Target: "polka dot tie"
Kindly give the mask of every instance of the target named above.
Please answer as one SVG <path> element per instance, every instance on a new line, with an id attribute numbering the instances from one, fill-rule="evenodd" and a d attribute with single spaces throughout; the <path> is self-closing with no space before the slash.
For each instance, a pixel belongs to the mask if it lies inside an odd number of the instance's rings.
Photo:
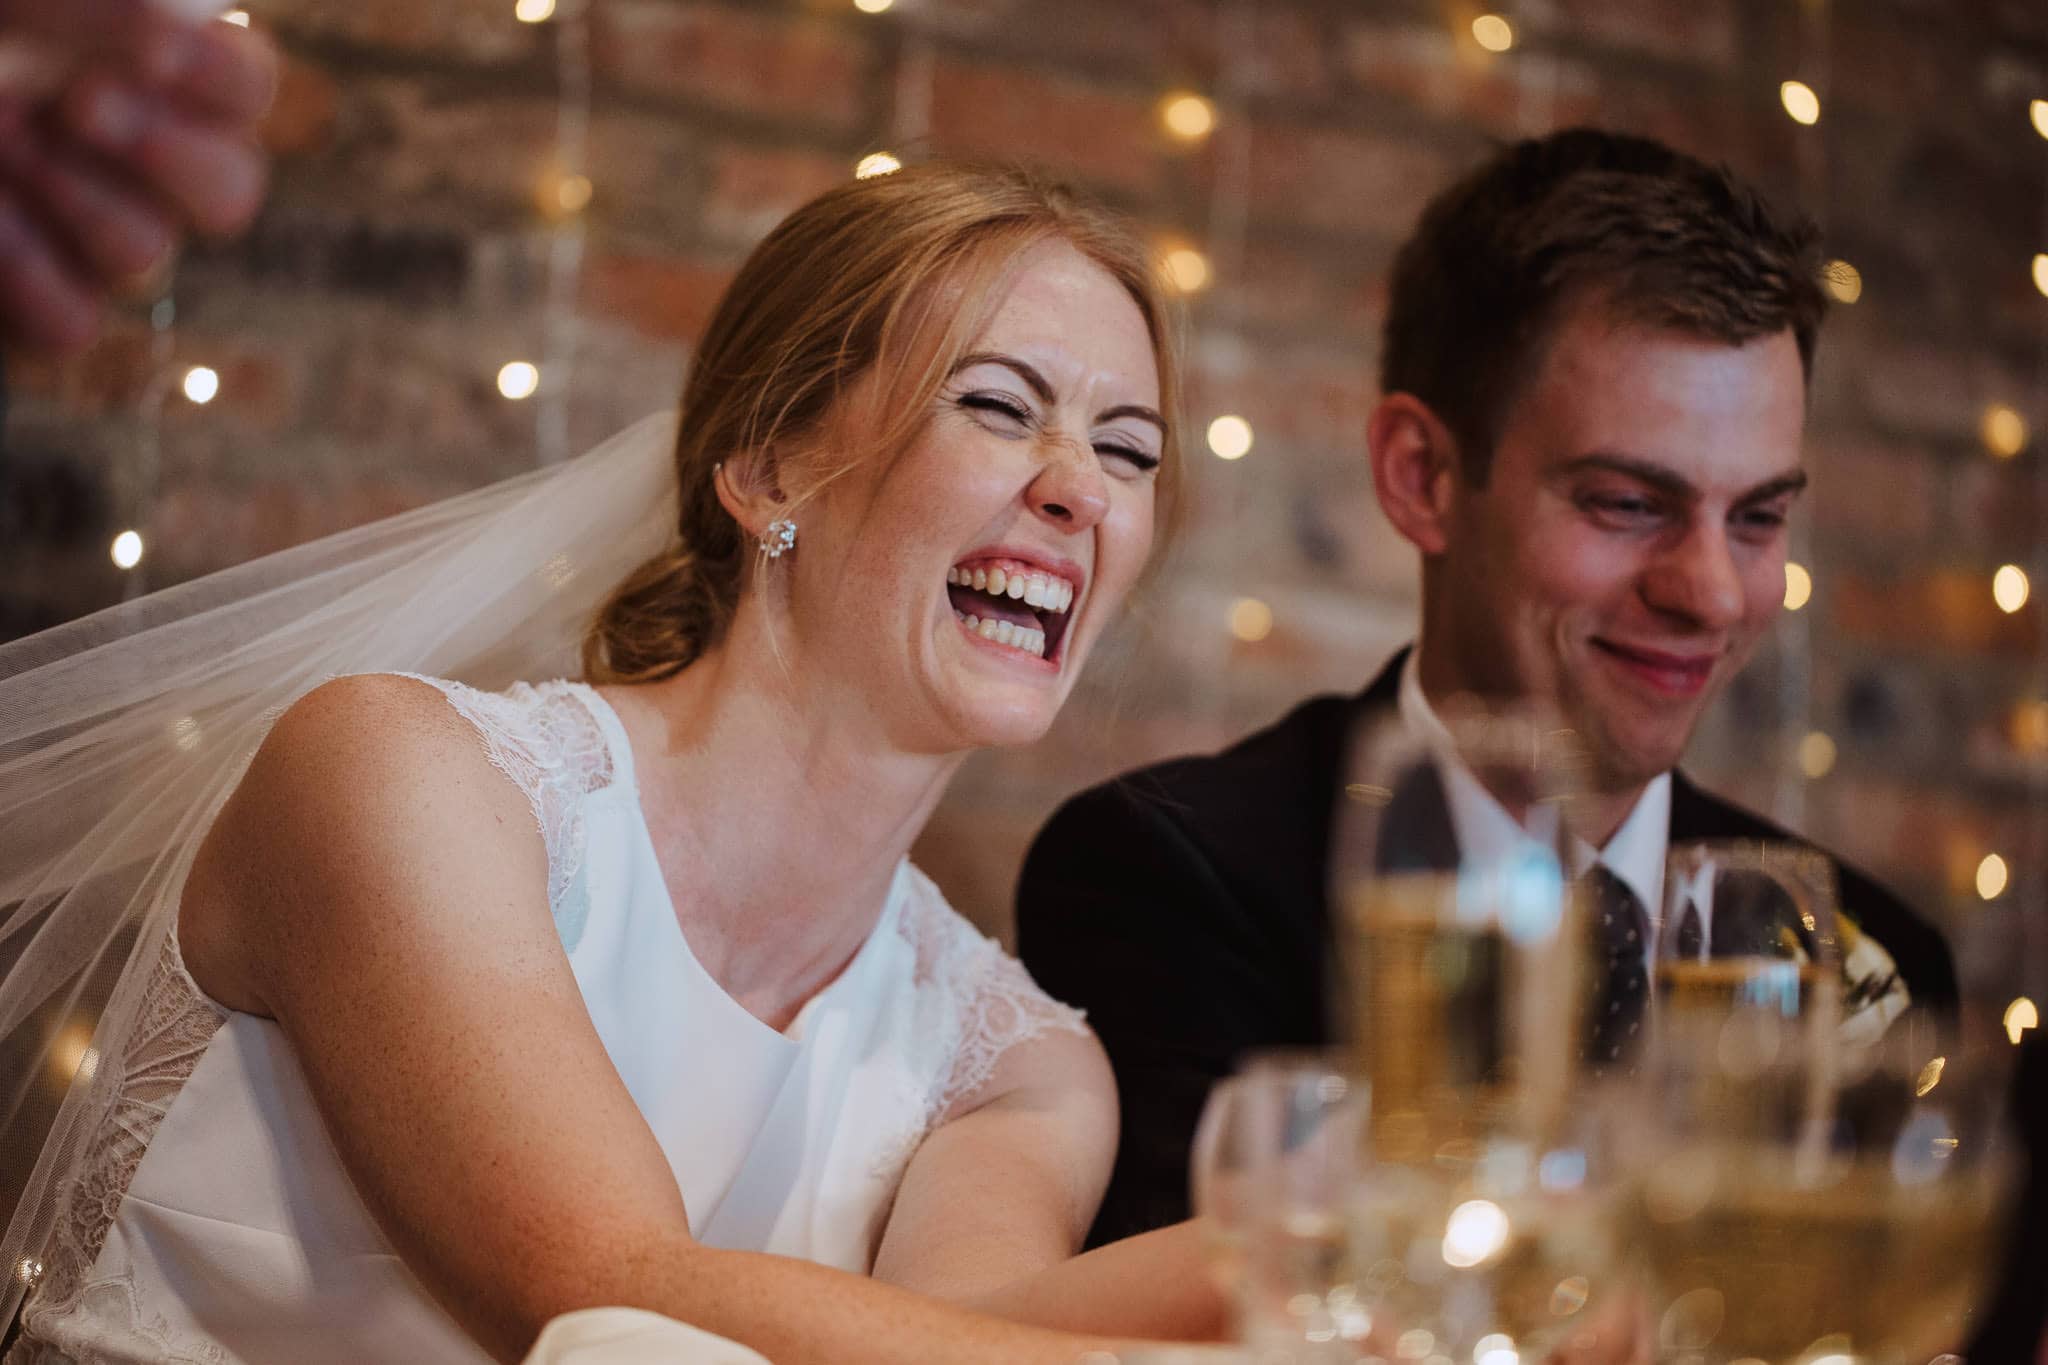
<path id="1" fill-rule="evenodd" d="M 1648 979 L 1646 965 L 1647 916 L 1641 901 L 1627 885 L 1609 869 L 1597 862 L 1585 876 L 1592 895 L 1592 937 L 1597 978 L 1593 995 L 1593 1008 L 1585 1059 L 1597 1069 L 1628 1062 L 1640 1040 L 1648 1001 Z"/>

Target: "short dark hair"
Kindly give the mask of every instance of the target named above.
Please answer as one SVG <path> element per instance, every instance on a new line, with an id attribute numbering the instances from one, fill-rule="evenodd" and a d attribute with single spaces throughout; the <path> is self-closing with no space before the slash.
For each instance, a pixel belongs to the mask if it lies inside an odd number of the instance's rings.
<path id="1" fill-rule="evenodd" d="M 1791 328 L 1807 375 L 1825 308 L 1818 227 L 1803 213 L 1778 211 L 1737 175 L 1648 139 L 1591 129 L 1575 129 L 1510 145 L 1433 199 L 1395 260 L 1382 356 L 1382 391 L 1411 393 L 1430 405 L 1459 441 L 1465 476 L 1483 485 L 1505 415 L 1540 362 L 1547 342 L 1568 308 L 1591 302 L 1619 320 L 1671 328 L 1735 345 Z"/>

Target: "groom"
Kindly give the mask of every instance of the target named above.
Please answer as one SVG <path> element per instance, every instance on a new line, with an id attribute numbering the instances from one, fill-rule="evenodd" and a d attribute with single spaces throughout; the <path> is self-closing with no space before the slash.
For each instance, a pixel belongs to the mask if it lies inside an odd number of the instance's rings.
<path id="1" fill-rule="evenodd" d="M 1026 859 L 1017 907 L 1021 957 L 1048 992 L 1084 1008 L 1112 1058 L 1122 1098 L 1123 1140 L 1092 1240 L 1107 1241 L 1187 1218 L 1189 1141 L 1208 1089 L 1249 1049 L 1328 1042 L 1326 859 L 1346 740 L 1361 720 L 1390 714 L 1424 735 L 1449 697 L 1540 698 L 1588 741 L 1593 762 L 1591 842 L 1630 914 L 1655 914 L 1667 846 L 1679 840 L 1790 835 L 1695 786 L 1675 768 L 1702 713 L 1743 666 L 1783 603 L 1787 519 L 1806 483 L 1801 456 L 1807 382 L 1824 307 L 1816 230 L 1730 175 L 1651 141 L 1581 129 L 1510 146 L 1431 203 L 1393 268 L 1380 400 L 1367 429 L 1375 491 L 1389 521 L 1421 554 L 1419 634 L 1359 696 L 1318 696 L 1220 755 L 1167 762 L 1085 792 L 1056 812 Z M 1910 1004 L 1954 1001 L 1953 969 L 1942 938 L 1873 880 L 1840 868 L 1851 995 L 1878 1029 Z"/>

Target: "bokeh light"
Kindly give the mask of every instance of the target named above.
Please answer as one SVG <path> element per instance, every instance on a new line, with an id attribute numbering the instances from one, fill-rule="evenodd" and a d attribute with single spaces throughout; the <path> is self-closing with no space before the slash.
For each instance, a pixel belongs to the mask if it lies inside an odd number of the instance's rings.
<path id="1" fill-rule="evenodd" d="M 1979 863 L 1975 875 L 1975 888 L 1980 898 L 1986 901 L 1996 900 L 2008 888 L 2010 872 L 2006 861 L 1996 852 L 1986 854 Z"/>
<path id="2" fill-rule="evenodd" d="M 1989 452 L 1999 458 L 2012 458 L 2024 449 L 2029 438 L 2028 427 L 2022 415 L 2010 405 L 1994 402 L 1986 408 L 1980 426 L 1980 437 Z"/>
<path id="3" fill-rule="evenodd" d="M 1827 262 L 1823 269 L 1822 276 L 1824 287 L 1832 298 L 1843 304 L 1853 304 L 1859 300 L 1863 289 L 1863 281 L 1860 273 L 1854 265 L 1843 259 L 1837 258 Z"/>
<path id="4" fill-rule="evenodd" d="M 1163 262 L 1167 282 L 1177 291 L 1184 294 L 1196 293 L 1207 287 L 1211 279 L 1211 270 L 1205 255 L 1190 247 L 1176 247 L 1166 252 Z"/>
<path id="5" fill-rule="evenodd" d="M 857 179 L 867 179 L 887 175 L 902 169 L 902 164 L 899 158 L 887 151 L 878 151 L 863 156 L 856 165 L 855 174 Z"/>
<path id="6" fill-rule="evenodd" d="M 140 534 L 133 530 L 124 530 L 115 537 L 110 546 L 110 557 L 117 567 L 124 570 L 134 569 L 141 561 L 144 553 L 144 543 Z"/>
<path id="7" fill-rule="evenodd" d="M 1218 458 L 1228 461 L 1239 460 L 1251 451 L 1254 441 L 1252 427 L 1245 418 L 1235 415 L 1224 415 L 1216 418 L 1208 426 L 1206 435 L 1209 448 Z"/>
<path id="8" fill-rule="evenodd" d="M 1168 133 L 1181 141 L 1194 142 L 1207 137 L 1215 128 L 1216 118 L 1214 106 L 1208 99 L 1190 92 L 1177 92 L 1167 96 L 1162 102 L 1160 109 L 1161 122 Z"/>
<path id="9" fill-rule="evenodd" d="M 1795 122 L 1810 126 L 1818 122 L 1821 111 L 1819 96 L 1811 87 L 1799 80 L 1787 80 L 1780 85 L 1781 102 L 1787 113 Z"/>
<path id="10" fill-rule="evenodd" d="M 2043 139 L 2048 139 L 2048 99 L 2032 99 L 2029 106 L 2030 119 L 2035 130 Z"/>
<path id="11" fill-rule="evenodd" d="M 220 389 L 220 379 L 217 371 L 205 366 L 195 366 L 188 369 L 181 383 L 182 392 L 189 401 L 199 405 L 210 403 L 218 394 Z"/>
<path id="12" fill-rule="evenodd" d="M 519 21 L 530 24 L 539 24 L 553 17 L 556 9 L 556 0 L 515 0 L 515 16 Z"/>
<path id="13" fill-rule="evenodd" d="M 1837 746 L 1830 736 L 1820 731 L 1813 731 L 1803 737 L 1798 748 L 1798 759 L 1802 771 L 1809 779 L 1818 779 L 1827 775 L 1834 768 L 1838 754 Z"/>
<path id="14" fill-rule="evenodd" d="M 221 16 L 223 21 L 232 25 L 244 28 L 250 27 L 251 21 L 250 13 L 244 9 L 231 9 Z"/>
<path id="15" fill-rule="evenodd" d="M 2024 607 L 2030 596 L 2030 582 L 2025 571 L 2016 565 L 2008 564 L 1999 568 L 1993 576 L 1992 586 L 1994 601 L 2001 610 L 2009 614 L 2014 613 Z"/>
<path id="16" fill-rule="evenodd" d="M 1461 1203 L 1450 1213 L 1442 1243 L 1442 1256 L 1445 1263 L 1455 1268 L 1467 1268 L 1479 1265 L 1498 1254 L 1507 1245 L 1512 1229 L 1507 1214 L 1496 1203 L 1478 1198 Z"/>
<path id="17" fill-rule="evenodd" d="M 501 395 L 510 400 L 519 401 L 531 397 L 539 387 L 540 374 L 537 366 L 525 361 L 514 361 L 503 366 L 497 375 L 497 386 Z"/>
<path id="18" fill-rule="evenodd" d="M 1803 565 L 1789 560 L 1785 566 L 1785 588 L 1783 602 L 1786 609 L 1795 611 L 1804 607 L 1812 599 L 1813 583 L 1809 572 Z"/>
<path id="19" fill-rule="evenodd" d="M 854 0 L 855 8 L 866 14 L 881 14 L 891 9 L 895 0 Z"/>
<path id="20" fill-rule="evenodd" d="M 2048 253 L 2037 253 L 2032 260 L 2032 277 L 2036 288 L 2043 296 L 2048 296 Z"/>
<path id="21" fill-rule="evenodd" d="M 1250 643 L 1262 641 L 1270 635 L 1273 623 L 1273 616 L 1268 604 L 1256 598 L 1246 597 L 1234 601 L 1229 614 L 1229 629 L 1238 640 Z"/>
<path id="22" fill-rule="evenodd" d="M 2038 1009 L 2029 997 L 2021 996 L 2011 1002 L 2004 1014 L 2002 1022 L 2011 1042 L 2016 1046 L 2025 1032 L 2039 1025 Z"/>
<path id="23" fill-rule="evenodd" d="M 1471 28 L 1475 41 L 1487 51 L 1498 53 L 1508 51 L 1513 45 L 1515 36 L 1511 24 L 1502 16 L 1490 13 L 1481 15 L 1473 20 Z"/>

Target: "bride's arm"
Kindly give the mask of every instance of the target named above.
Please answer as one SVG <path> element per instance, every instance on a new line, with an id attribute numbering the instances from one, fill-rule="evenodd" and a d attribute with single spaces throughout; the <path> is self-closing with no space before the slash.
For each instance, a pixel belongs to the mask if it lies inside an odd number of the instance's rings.
<path id="1" fill-rule="evenodd" d="M 1224 1332 L 1226 1307 L 1208 1275 L 1195 1227 L 1190 1223 L 1128 1239 L 1076 1257 L 1106 1185 L 1117 1136 L 1116 1093 L 1107 1057 L 1093 1036 L 1051 1032 L 1007 1050 L 982 1090 L 987 1098 L 939 1127 L 919 1148 L 901 1183 L 875 1267 L 875 1277 L 1022 1322 L 1073 1330 L 1181 1340 L 1213 1339 Z"/>
<path id="2" fill-rule="evenodd" d="M 1103 1342 L 1007 1323 L 852 1275 L 783 1257 L 708 1249 L 693 1242 L 675 1179 L 597 1037 L 554 929 L 545 896 L 545 856 L 524 797 L 488 762 L 472 731 L 423 683 L 363 677 L 318 688 L 280 720 L 201 851 L 181 914 L 181 942 L 199 984 L 234 1005 L 276 1018 L 291 1042 L 352 1181 L 402 1257 L 445 1308 L 500 1359 L 516 1360 L 552 1315 L 604 1304 L 650 1308 L 752 1346 L 781 1365 L 995 1361 L 1066 1363 Z"/>

